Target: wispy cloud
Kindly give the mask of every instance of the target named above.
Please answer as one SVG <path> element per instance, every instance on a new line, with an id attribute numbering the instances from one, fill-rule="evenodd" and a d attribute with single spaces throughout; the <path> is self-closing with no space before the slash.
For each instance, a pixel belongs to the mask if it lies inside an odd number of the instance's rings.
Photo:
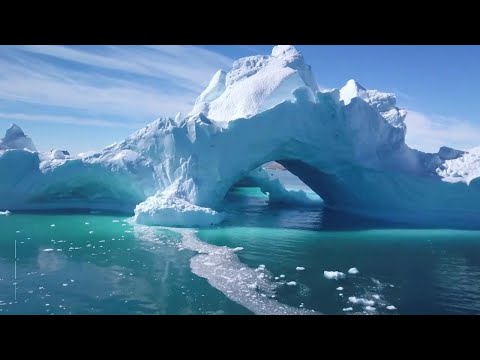
<path id="1" fill-rule="evenodd" d="M 109 117 L 116 117 L 123 119 L 128 117 L 143 118 L 148 121 L 159 115 L 173 115 L 179 111 L 188 111 L 196 96 L 205 86 L 218 68 L 225 68 L 233 61 L 224 56 L 205 49 L 191 46 L 133 46 L 81 47 L 73 48 L 65 46 L 6 46 L 0 48 L 0 100 L 8 102 L 20 102 L 37 105 L 62 107 L 67 111 L 63 114 L 52 113 L 52 118 L 71 120 L 68 109 Z M 92 124 L 105 122 L 95 120 Z M 37 114 L 25 114 L 31 117 Z"/>
<path id="2" fill-rule="evenodd" d="M 199 47 L 174 45 L 160 46 L 107 46 L 81 47 L 73 48 L 65 46 L 42 46 L 32 45 L 19 47 L 15 49 L 29 53 L 45 55 L 59 59 L 99 68 L 130 73 L 167 80 L 179 87 L 183 87 L 192 91 L 201 91 L 215 71 L 222 68 L 231 66 L 232 60 L 224 56 Z"/>
<path id="3" fill-rule="evenodd" d="M 466 150 L 480 145 L 480 126 L 472 124 L 471 122 L 460 120 L 439 115 L 429 115 L 419 112 L 409 110 L 406 118 L 407 132 L 406 142 L 410 147 L 429 152 L 437 152 L 440 146 L 448 146 L 462 150 Z"/>
<path id="4" fill-rule="evenodd" d="M 107 127 L 122 127 L 127 128 L 136 129 L 142 124 L 136 123 L 121 123 L 98 119 L 73 116 L 51 115 L 38 115 L 18 113 L 0 113 L 0 119 L 2 120 L 15 121 L 13 120 L 30 121 L 59 123 L 77 125 L 84 126 Z"/>

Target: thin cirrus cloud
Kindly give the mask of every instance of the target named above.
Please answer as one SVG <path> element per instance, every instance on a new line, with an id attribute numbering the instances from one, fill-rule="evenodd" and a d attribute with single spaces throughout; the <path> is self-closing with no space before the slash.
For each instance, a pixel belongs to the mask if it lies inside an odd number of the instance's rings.
<path id="1" fill-rule="evenodd" d="M 121 123 L 99 119 L 91 118 L 84 118 L 72 116 L 60 115 L 38 115 L 18 113 L 0 113 L 0 119 L 12 121 L 16 120 L 27 121 L 37 121 L 68 124 L 86 126 L 111 127 L 122 127 L 134 129 L 138 128 L 138 127 L 142 125 L 136 124 Z"/>
<path id="2" fill-rule="evenodd" d="M 85 65 L 111 70 L 115 70 L 167 80 L 174 80 L 177 86 L 194 91 L 201 91 L 209 79 L 218 68 L 231 67 L 232 59 L 214 52 L 194 46 L 171 45 L 167 46 L 112 46 L 71 48 L 63 46 L 42 46 L 35 45 L 18 47 L 18 50 L 34 54 L 40 54 Z"/>
<path id="3" fill-rule="evenodd" d="M 71 124 L 107 127 L 115 125 L 131 127 L 126 121 L 145 123 L 161 115 L 174 115 L 179 111 L 183 112 L 188 111 L 196 97 L 206 85 L 217 69 L 231 66 L 232 60 L 224 56 L 205 49 L 193 46 L 93 46 L 89 47 L 45 46 L 2 46 L 0 50 L 0 110 L 2 119 L 60 122 Z"/>
<path id="4" fill-rule="evenodd" d="M 407 131 L 406 142 L 410 147 L 429 152 L 437 152 L 441 146 L 447 146 L 463 150 L 468 150 L 476 146 L 480 145 L 480 127 L 469 122 L 439 115 L 428 115 L 420 112 L 409 110 L 406 119 Z"/>

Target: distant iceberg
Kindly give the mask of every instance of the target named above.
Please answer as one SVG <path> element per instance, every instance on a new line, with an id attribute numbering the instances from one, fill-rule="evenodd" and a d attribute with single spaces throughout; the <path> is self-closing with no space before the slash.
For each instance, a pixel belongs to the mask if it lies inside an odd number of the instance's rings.
<path id="1" fill-rule="evenodd" d="M 406 127 L 405 123 L 406 111 L 397 107 L 395 95 L 367 89 L 351 79 L 339 90 L 319 91 L 310 67 L 299 52 L 292 46 L 275 46 L 271 55 L 246 57 L 236 61 L 230 71 L 218 71 L 196 101 L 193 109 L 186 117 L 160 118 L 119 143 L 115 143 L 99 152 L 72 156 L 62 150 L 39 154 L 31 140 L 14 124 L 0 142 L 0 209 L 19 210 L 63 209 L 68 208 L 133 212 L 137 222 L 151 225 L 186 226 L 200 226 L 214 224 L 223 220 L 223 200 L 229 189 L 245 177 L 256 177 L 257 185 L 270 195 L 270 201 L 297 206 L 312 201 L 304 193 L 287 191 L 283 187 L 250 172 L 264 164 L 275 161 L 298 177 L 322 198 L 326 207 L 354 214 L 425 224 L 455 225 L 478 221 L 480 217 L 480 150 L 464 151 L 443 147 L 436 153 L 426 153 L 412 149 L 405 144 Z"/>

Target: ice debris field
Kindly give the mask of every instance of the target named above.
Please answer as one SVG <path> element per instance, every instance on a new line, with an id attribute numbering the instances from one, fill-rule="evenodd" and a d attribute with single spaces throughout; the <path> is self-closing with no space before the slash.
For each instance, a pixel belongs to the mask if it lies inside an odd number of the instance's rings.
<path id="1" fill-rule="evenodd" d="M 32 140 L 16 125 L 10 126 L 0 144 L 0 215 L 7 215 L 18 210 L 75 209 L 122 211 L 134 214 L 135 221 L 140 224 L 171 226 L 206 226 L 223 222 L 223 201 L 226 194 L 239 181 L 246 178 L 269 195 L 270 201 L 290 205 L 310 206 L 313 201 L 302 191 L 288 191 L 276 180 L 269 179 L 260 166 L 274 160 L 297 176 L 323 199 L 324 206 L 344 212 L 425 224 L 433 223 L 454 224 L 479 221 L 480 215 L 480 150 L 462 151 L 442 146 L 437 153 L 424 153 L 405 145 L 407 111 L 397 108 L 395 95 L 367 89 L 350 79 L 341 90 L 319 91 L 310 67 L 294 46 L 274 46 L 271 55 L 245 57 L 235 61 L 229 72 L 219 70 L 197 99 L 193 109 L 187 116 L 165 117 L 158 119 L 119 143 L 115 143 L 96 153 L 72 155 L 65 151 L 38 152 Z"/>

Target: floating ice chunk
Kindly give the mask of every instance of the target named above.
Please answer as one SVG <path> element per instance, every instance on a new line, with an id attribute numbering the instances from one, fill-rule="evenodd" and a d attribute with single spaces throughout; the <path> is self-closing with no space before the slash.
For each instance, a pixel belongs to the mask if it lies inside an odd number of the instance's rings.
<path id="1" fill-rule="evenodd" d="M 338 280 L 344 278 L 345 276 L 346 275 L 342 272 L 336 271 L 324 271 L 324 274 L 325 278 L 330 279 Z"/>
<path id="2" fill-rule="evenodd" d="M 111 222 L 115 223 L 119 223 L 120 221 L 116 219 Z"/>
<path id="3" fill-rule="evenodd" d="M 353 308 L 351 307 L 348 307 L 341 309 L 345 312 L 353 311 Z"/>
<path id="4" fill-rule="evenodd" d="M 351 267 L 348 271 L 349 274 L 355 275 L 359 273 L 359 270 L 357 268 L 353 267 L 352 269 Z"/>
<path id="5" fill-rule="evenodd" d="M 63 283 L 62 286 L 66 287 L 67 285 L 68 287 L 68 283 Z"/>
<path id="6" fill-rule="evenodd" d="M 375 294 L 371 296 L 373 297 L 373 298 L 377 300 L 381 299 L 380 298 L 380 295 Z"/>
<path id="7" fill-rule="evenodd" d="M 89 222 L 85 222 L 85 225 L 89 225 L 90 223 Z"/>
<path id="8" fill-rule="evenodd" d="M 342 287 L 340 286 L 336 288 L 336 290 L 341 291 L 345 288 Z"/>
<path id="9" fill-rule="evenodd" d="M 265 266 L 266 265 L 261 264 L 257 267 L 259 268 L 263 268 L 264 270 Z"/>
<path id="10" fill-rule="evenodd" d="M 302 271 L 305 270 L 305 267 L 296 267 L 297 272 L 298 271 Z"/>
<path id="11" fill-rule="evenodd" d="M 365 309 L 367 311 L 375 311 L 376 310 L 375 307 L 370 306 L 366 306 Z"/>
<path id="12" fill-rule="evenodd" d="M 235 252 L 240 251 L 244 249 L 243 247 L 235 247 L 237 248 L 233 248 L 232 251 Z"/>
<path id="13" fill-rule="evenodd" d="M 340 294 L 338 295 L 343 297 L 343 293 L 338 293 Z"/>
<path id="14" fill-rule="evenodd" d="M 0 211 L 0 216 L 7 216 L 11 215 L 11 212 L 7 210 L 5 211 Z"/>
<path id="15" fill-rule="evenodd" d="M 295 286 L 298 284 L 294 281 L 289 281 L 291 282 L 287 282 L 286 285 L 291 286 Z"/>
<path id="16" fill-rule="evenodd" d="M 279 277 L 276 277 L 273 279 L 278 280 L 279 280 Z"/>
<path id="17" fill-rule="evenodd" d="M 18 231 L 17 229 L 16 233 L 20 233 L 22 231 Z"/>
<path id="18" fill-rule="evenodd" d="M 47 249 L 42 250 L 45 252 L 47 252 L 53 251 L 55 250 L 51 248 L 47 248 Z"/>
<path id="19" fill-rule="evenodd" d="M 392 305 L 390 305 L 386 307 L 386 309 L 390 310 L 394 310 L 398 309 L 394 306 Z"/>
<path id="20" fill-rule="evenodd" d="M 89 234 L 93 234 L 95 232 L 93 231 L 89 231 Z"/>
<path id="21" fill-rule="evenodd" d="M 358 304 L 366 306 L 372 306 L 376 303 L 372 300 L 370 300 L 363 298 L 358 298 L 354 296 L 348 298 L 349 301 L 354 304 Z"/>
<path id="22" fill-rule="evenodd" d="M 136 206 L 134 220 L 139 224 L 150 225 L 179 226 L 209 226 L 217 224 L 224 220 L 225 214 L 216 211 L 210 208 L 202 207 L 194 204 L 185 199 L 178 197 L 173 193 L 165 193 L 160 191 L 155 195 L 151 196 Z"/>
<path id="23" fill-rule="evenodd" d="M 283 278 L 285 278 L 285 276 L 286 275 L 282 274 L 278 277 Z"/>
<path id="24" fill-rule="evenodd" d="M 50 227 L 55 227 L 56 225 L 55 224 L 51 224 Z"/>

